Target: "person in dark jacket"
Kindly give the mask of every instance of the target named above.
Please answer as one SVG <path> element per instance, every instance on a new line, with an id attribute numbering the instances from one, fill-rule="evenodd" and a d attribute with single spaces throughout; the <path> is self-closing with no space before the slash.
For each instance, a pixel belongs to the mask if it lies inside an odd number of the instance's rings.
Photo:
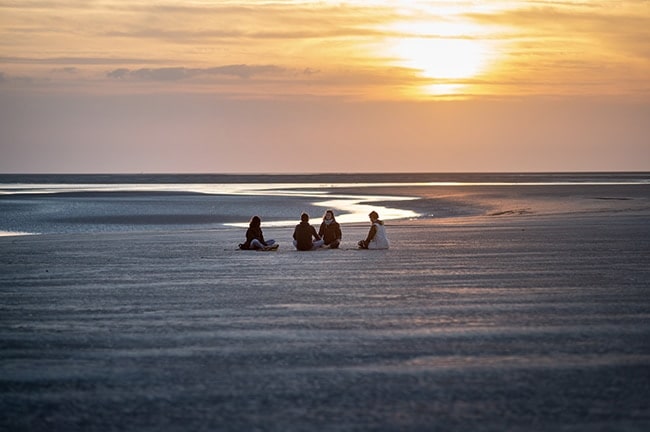
<path id="1" fill-rule="evenodd" d="M 265 240 L 263 234 L 261 227 L 261 220 L 259 216 L 253 216 L 250 221 L 249 226 L 246 232 L 246 242 L 242 244 L 239 244 L 240 249 L 249 250 L 253 250 L 268 249 L 274 247 L 276 241 L 272 240 Z"/>
<path id="2" fill-rule="evenodd" d="M 309 224 L 309 215 L 306 213 L 302 213 L 301 217 L 301 221 L 295 228 L 293 236 L 294 240 L 293 245 L 299 250 L 304 251 L 315 250 L 322 246 L 324 242 L 323 242 L 313 226 Z"/>
<path id="3" fill-rule="evenodd" d="M 324 241 L 324 245 L 330 248 L 338 248 L 340 244 L 342 238 L 342 234 L 341 229 L 339 223 L 335 219 L 334 214 L 332 210 L 327 210 L 323 216 L 323 220 L 320 226 L 318 234 Z"/>

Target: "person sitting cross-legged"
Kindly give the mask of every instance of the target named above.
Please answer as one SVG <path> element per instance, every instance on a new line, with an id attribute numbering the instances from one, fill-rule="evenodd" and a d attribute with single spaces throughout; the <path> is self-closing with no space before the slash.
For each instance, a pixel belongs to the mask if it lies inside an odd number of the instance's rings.
<path id="1" fill-rule="evenodd" d="M 323 220 L 320 226 L 318 234 L 324 241 L 324 246 L 328 247 L 331 249 L 338 248 L 340 244 L 342 237 L 341 229 L 339 223 L 335 219 L 334 214 L 332 210 L 327 210 L 323 216 Z"/>
<path id="2" fill-rule="evenodd" d="M 245 243 L 239 244 L 239 248 L 245 250 L 265 250 L 278 247 L 275 244 L 275 240 L 265 240 L 263 234 L 261 227 L 261 220 L 259 216 L 253 216 L 249 223 L 249 227 L 246 232 L 246 239 Z"/>
<path id="3" fill-rule="evenodd" d="M 371 227 L 365 240 L 358 241 L 359 248 L 364 249 L 389 249 L 389 242 L 386 233 L 384 222 L 379 219 L 379 215 L 376 211 L 372 211 L 369 215 L 371 222 Z"/>
<path id="4" fill-rule="evenodd" d="M 297 250 L 304 251 L 315 250 L 322 246 L 324 242 L 320 237 L 313 226 L 309 224 L 309 215 L 306 213 L 302 213 L 301 217 L 301 221 L 295 228 L 293 236 L 294 239 L 293 243 Z"/>

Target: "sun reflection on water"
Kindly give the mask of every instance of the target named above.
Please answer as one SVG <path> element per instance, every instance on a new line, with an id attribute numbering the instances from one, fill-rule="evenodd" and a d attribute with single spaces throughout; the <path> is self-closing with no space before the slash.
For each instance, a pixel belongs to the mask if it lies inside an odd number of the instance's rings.
<path id="1" fill-rule="evenodd" d="M 311 200 L 311 204 L 318 207 L 335 209 L 337 216 L 337 220 L 342 223 L 368 222 L 368 213 L 373 210 L 378 211 L 383 220 L 391 220 L 416 218 L 421 215 L 413 211 L 374 203 L 408 201 L 418 197 L 398 196 L 330 194 L 331 188 L 377 186 L 378 184 L 343 183 L 337 184 L 285 183 L 231 183 L 215 184 L 208 183 L 186 184 L 182 183 L 158 184 L 143 184 L 22 184 L 0 185 L 0 195 L 21 194 L 51 194 L 73 192 L 97 193 L 108 192 L 183 192 L 216 195 L 226 195 L 292 197 L 301 197 Z M 266 221 L 265 226 L 279 227 L 296 225 L 296 218 L 289 220 Z M 248 220 L 240 223 L 227 223 L 223 225 L 237 227 L 248 227 Z"/>

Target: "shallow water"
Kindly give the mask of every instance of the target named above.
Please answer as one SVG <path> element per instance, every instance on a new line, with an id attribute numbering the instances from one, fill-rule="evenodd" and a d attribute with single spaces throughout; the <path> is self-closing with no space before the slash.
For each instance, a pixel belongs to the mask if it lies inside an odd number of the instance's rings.
<path id="1" fill-rule="evenodd" d="M 260 215 L 265 226 L 291 227 L 298 222 L 301 212 L 308 212 L 316 222 L 328 207 L 335 210 L 340 223 L 366 223 L 370 210 L 378 211 L 382 219 L 389 221 L 420 218 L 442 218 L 481 215 L 487 211 L 485 200 L 495 201 L 536 191 L 556 201 L 568 191 L 570 195 L 599 188 L 617 189 L 613 199 L 628 198 L 619 194 L 621 190 L 636 190 L 647 204 L 650 173 L 577 173 L 573 174 L 361 174 L 281 175 L 0 175 L 0 235 L 137 231 L 161 231 L 216 228 L 226 226 L 246 227 L 252 215 Z M 465 196 L 479 191 L 484 200 L 472 196 L 461 199 L 448 199 L 448 195 Z M 508 209 L 504 212 L 529 212 L 526 208 Z M 424 200 L 421 191 L 434 191 L 433 195 Z"/>
<path id="2" fill-rule="evenodd" d="M 334 189 L 341 186 L 336 184 L 325 186 L 307 183 L 281 184 L 116 184 L 22 184 L 0 185 L 0 231 L 6 235 L 24 233 L 42 234 L 49 233 L 101 232 L 211 228 L 225 226 L 247 227 L 251 215 L 263 215 L 265 226 L 294 226 L 303 212 L 310 212 L 317 221 L 327 208 L 335 210 L 340 223 L 366 222 L 370 211 L 379 211 L 383 220 L 418 218 L 418 213 L 408 209 L 395 207 L 396 203 L 417 199 L 409 196 L 362 195 L 363 185 L 353 194 L 337 193 Z M 386 207 L 380 203 L 392 203 Z"/>

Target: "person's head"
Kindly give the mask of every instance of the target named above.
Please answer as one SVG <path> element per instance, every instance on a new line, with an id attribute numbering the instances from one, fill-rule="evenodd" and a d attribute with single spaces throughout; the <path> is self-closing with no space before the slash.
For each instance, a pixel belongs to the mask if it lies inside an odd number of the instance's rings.
<path id="1" fill-rule="evenodd" d="M 261 220 L 259 216 L 253 216 L 250 221 L 249 226 L 252 227 L 260 227 L 261 223 Z"/>
<path id="2" fill-rule="evenodd" d="M 332 210 L 329 209 L 324 213 L 323 220 L 330 220 L 334 221 L 336 219 Z"/>
<path id="3" fill-rule="evenodd" d="M 308 222 L 309 220 L 309 215 L 306 213 L 302 213 L 301 216 L 301 222 Z"/>
<path id="4" fill-rule="evenodd" d="M 377 212 L 376 211 L 372 211 L 369 215 L 371 221 L 374 221 L 379 219 L 379 216 Z"/>

